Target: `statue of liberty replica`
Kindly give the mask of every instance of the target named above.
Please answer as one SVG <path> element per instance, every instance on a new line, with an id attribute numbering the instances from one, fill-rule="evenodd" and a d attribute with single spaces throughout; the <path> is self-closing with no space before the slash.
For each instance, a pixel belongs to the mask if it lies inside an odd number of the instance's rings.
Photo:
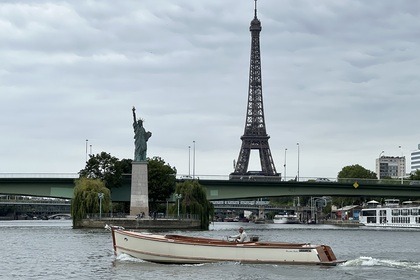
<path id="1" fill-rule="evenodd" d="M 132 109 L 134 122 L 133 122 L 135 145 L 134 159 L 132 163 L 131 188 L 130 207 L 130 216 L 137 216 L 143 213 L 147 218 L 149 213 L 148 198 L 148 170 L 146 157 L 147 149 L 147 140 L 151 137 L 152 133 L 144 129 L 142 119 L 137 120 L 134 105 Z"/>
<path id="2" fill-rule="evenodd" d="M 143 126 L 143 120 L 141 119 L 136 119 L 135 107 L 133 105 L 133 117 L 134 121 L 133 123 L 134 133 L 135 145 L 134 160 L 135 162 L 142 161 L 146 161 L 147 143 L 148 139 L 150 138 L 152 134 L 150 131 L 146 132 Z"/>

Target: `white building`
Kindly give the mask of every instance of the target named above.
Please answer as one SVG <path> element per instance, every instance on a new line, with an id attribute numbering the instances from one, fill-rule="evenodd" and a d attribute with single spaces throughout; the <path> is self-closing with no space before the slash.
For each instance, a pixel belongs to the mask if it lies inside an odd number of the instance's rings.
<path id="1" fill-rule="evenodd" d="M 376 159 L 376 171 L 378 178 L 378 179 L 385 178 L 401 178 L 401 177 L 406 175 L 406 161 L 404 156 L 400 157 L 386 156 L 381 156 L 380 158 Z M 420 154 L 419 157 L 420 159 Z"/>
<path id="2" fill-rule="evenodd" d="M 411 152 L 411 173 L 415 172 L 418 168 L 420 171 L 420 143 L 418 146 L 418 149 Z"/>

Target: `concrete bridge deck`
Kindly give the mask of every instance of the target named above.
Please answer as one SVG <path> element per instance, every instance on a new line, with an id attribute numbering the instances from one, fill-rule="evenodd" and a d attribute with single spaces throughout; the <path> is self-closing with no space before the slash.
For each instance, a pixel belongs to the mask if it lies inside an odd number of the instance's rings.
<path id="1" fill-rule="evenodd" d="M 357 179 L 344 179 L 339 182 L 324 182 L 306 181 L 302 182 L 288 181 L 269 182 L 246 180 L 224 180 L 198 179 L 199 183 L 206 188 L 207 196 L 209 200 L 242 199 L 251 198 L 296 196 L 340 196 L 369 197 L 420 197 L 420 185 L 410 185 L 408 181 L 402 184 L 398 181 L 392 181 Z M 74 180 L 78 177 L 72 176 L 59 177 L 25 176 L 0 176 L 0 194 L 7 195 L 7 194 L 70 199 L 73 197 L 74 185 Z M 131 179 L 128 175 L 124 180 L 123 186 L 118 188 L 111 189 L 112 201 L 130 201 L 131 185 Z"/>

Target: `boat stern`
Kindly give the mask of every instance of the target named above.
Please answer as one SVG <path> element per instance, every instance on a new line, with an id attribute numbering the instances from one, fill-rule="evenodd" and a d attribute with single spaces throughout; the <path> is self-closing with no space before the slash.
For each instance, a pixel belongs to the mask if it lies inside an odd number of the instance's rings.
<path id="1" fill-rule="evenodd" d="M 333 266 L 343 262 L 338 260 L 337 259 L 330 246 L 325 245 L 321 245 L 317 247 L 317 252 L 319 260 L 322 265 L 331 265 Z"/>

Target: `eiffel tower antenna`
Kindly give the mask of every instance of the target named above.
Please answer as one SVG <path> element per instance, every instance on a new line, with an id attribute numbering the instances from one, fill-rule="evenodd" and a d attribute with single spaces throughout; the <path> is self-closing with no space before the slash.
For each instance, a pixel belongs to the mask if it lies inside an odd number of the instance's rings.
<path id="1" fill-rule="evenodd" d="M 254 174 L 248 171 L 249 161 L 251 150 L 258 150 L 261 164 L 261 171 L 258 172 L 258 175 L 267 176 L 279 176 L 275 168 L 268 141 L 270 136 L 267 135 L 266 130 L 263 106 L 261 67 L 260 44 L 260 33 L 262 29 L 260 20 L 257 17 L 257 0 L 254 0 L 254 17 L 250 24 L 251 40 L 251 49 L 250 62 L 249 79 L 248 102 L 246 119 L 244 133 L 241 138 L 242 144 L 237 162 L 233 173 L 231 173 L 231 177 Z"/>
<path id="2" fill-rule="evenodd" d="M 257 16 L 257 0 L 254 0 L 255 4 L 254 2 L 254 17 L 256 20 Z"/>

